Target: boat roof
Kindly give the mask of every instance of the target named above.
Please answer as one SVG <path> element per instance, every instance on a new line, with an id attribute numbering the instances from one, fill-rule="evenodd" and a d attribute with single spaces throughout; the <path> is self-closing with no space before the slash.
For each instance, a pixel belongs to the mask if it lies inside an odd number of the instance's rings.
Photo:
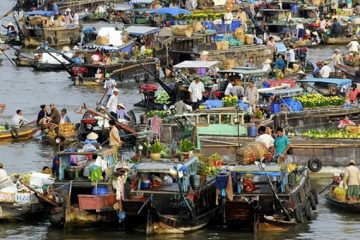
<path id="1" fill-rule="evenodd" d="M 128 4 L 116 4 L 112 9 L 116 10 L 117 11 L 125 11 L 129 10 L 133 8 L 134 7 Z"/>
<path id="2" fill-rule="evenodd" d="M 150 4 L 155 0 L 132 0 L 128 2 L 130 3 L 128 4 Z"/>
<path id="3" fill-rule="evenodd" d="M 263 172 L 261 171 L 260 171 L 258 166 L 254 164 L 250 165 L 240 165 L 230 166 L 226 168 L 232 172 L 239 172 L 250 173 Z M 264 167 L 267 172 L 279 172 L 281 171 L 281 167 L 278 165 L 265 165 Z"/>
<path id="4" fill-rule="evenodd" d="M 155 161 L 142 162 L 135 164 L 132 166 L 129 167 L 133 169 L 137 172 L 140 173 L 172 173 L 177 169 L 179 164 L 184 166 L 186 167 L 193 163 L 197 160 L 197 157 L 193 157 L 185 162 L 175 162 L 170 160 L 170 159 Z"/>
<path id="5" fill-rule="evenodd" d="M 274 96 L 291 97 L 302 95 L 303 91 L 304 91 L 303 88 L 299 87 L 295 87 L 295 88 L 275 89 L 271 89 L 273 90 L 265 91 L 267 90 L 266 88 L 260 89 L 259 90 L 259 94 L 266 96 Z"/>
<path id="6" fill-rule="evenodd" d="M 154 34 L 160 32 L 160 28 L 156 27 L 140 26 L 130 26 L 128 27 L 124 30 L 130 34 L 130 35 L 139 36 Z"/>
<path id="7" fill-rule="evenodd" d="M 219 63 L 219 61 L 193 61 L 187 60 L 189 61 L 184 61 L 172 67 L 176 68 L 208 68 L 213 66 Z"/>
<path id="8" fill-rule="evenodd" d="M 255 68 L 239 67 L 234 67 L 236 68 L 225 70 L 221 70 L 217 72 L 222 73 L 234 73 L 246 75 L 257 74 L 264 74 L 268 72 L 264 70 L 259 68 Z"/>
<path id="9" fill-rule="evenodd" d="M 54 15 L 54 12 L 52 11 L 39 10 L 35 10 L 35 11 L 26 12 L 25 11 L 24 16 L 38 16 L 36 15 L 45 16 L 49 16 Z"/>
<path id="10" fill-rule="evenodd" d="M 307 83 L 305 82 L 324 83 L 333 84 L 341 86 L 347 85 L 351 85 L 352 81 L 351 79 L 333 78 L 322 78 L 308 77 L 307 79 L 301 80 L 297 82 L 303 83 L 301 82 Z"/>

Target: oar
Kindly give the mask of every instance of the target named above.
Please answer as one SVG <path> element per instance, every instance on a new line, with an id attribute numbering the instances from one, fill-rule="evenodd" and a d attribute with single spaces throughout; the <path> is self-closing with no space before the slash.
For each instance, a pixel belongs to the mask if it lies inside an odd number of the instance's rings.
<path id="1" fill-rule="evenodd" d="M 274 187 L 270 178 L 267 173 L 265 169 L 262 165 L 261 160 L 259 161 L 261 162 L 256 161 L 255 164 L 259 167 L 260 171 L 262 171 L 265 175 L 271 188 L 271 190 L 276 200 L 279 204 L 285 215 L 287 220 L 290 221 L 290 216 L 288 212 L 283 205 L 280 200 L 274 189 Z"/>
<path id="2" fill-rule="evenodd" d="M 321 195 L 319 194 L 321 194 L 326 190 L 334 184 L 332 182 L 329 184 L 317 194 Z"/>
<path id="3" fill-rule="evenodd" d="M 97 105 L 101 104 L 103 100 L 107 93 L 108 93 L 109 89 L 107 89 L 102 96 L 100 100 L 97 104 Z"/>
<path id="4" fill-rule="evenodd" d="M 34 192 L 37 197 L 56 207 L 60 207 L 60 205 L 55 202 L 52 201 L 47 198 L 40 193 L 38 192 L 34 189 L 21 181 L 20 181 L 22 185 L 23 185 L 31 191 Z"/>
<path id="5" fill-rule="evenodd" d="M 15 66 L 15 64 L 11 59 L 6 53 L 5 51 L 1 53 L 3 53 L 3 54 L 8 60 L 11 64 Z"/>

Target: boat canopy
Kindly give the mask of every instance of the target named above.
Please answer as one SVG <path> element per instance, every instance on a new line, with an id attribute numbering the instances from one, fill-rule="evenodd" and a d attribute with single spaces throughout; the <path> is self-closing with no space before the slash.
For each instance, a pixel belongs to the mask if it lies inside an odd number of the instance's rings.
<path id="1" fill-rule="evenodd" d="M 174 162 L 170 161 L 170 159 L 167 161 L 156 161 L 142 162 L 135 164 L 132 167 L 130 164 L 130 168 L 135 170 L 136 172 L 141 173 L 160 173 L 171 174 L 176 173 L 177 170 L 181 171 L 186 172 L 188 168 L 192 165 L 197 164 L 197 157 L 192 157 L 192 158 L 185 162 Z"/>
<path id="2" fill-rule="evenodd" d="M 267 74 L 268 72 L 264 70 L 259 68 L 255 68 L 239 67 L 234 67 L 236 68 L 225 70 L 221 70 L 217 72 L 220 73 L 224 73 L 222 74 L 229 73 L 239 74 L 246 75 L 252 75 Z"/>
<path id="3" fill-rule="evenodd" d="M 155 0 L 132 0 L 128 3 L 131 4 L 150 4 Z"/>
<path id="4" fill-rule="evenodd" d="M 333 78 L 321 78 L 309 77 L 303 80 L 297 81 L 300 83 L 311 83 L 309 82 L 318 83 L 322 83 L 333 84 L 339 87 L 344 86 L 350 87 L 352 83 L 352 81 L 351 79 Z"/>
<path id="5" fill-rule="evenodd" d="M 168 7 L 164 7 L 162 8 L 151 10 L 149 12 L 150 14 L 167 15 L 167 14 L 169 15 L 176 16 L 182 14 L 191 14 L 191 11 L 187 11 L 189 10 L 173 7 L 175 8 Z"/>
<path id="6" fill-rule="evenodd" d="M 294 97 L 302 95 L 304 90 L 300 87 L 296 87 L 294 88 L 276 89 L 271 89 L 267 90 L 267 88 L 259 89 L 259 94 L 263 95 L 264 96 L 271 96 L 290 97 Z"/>
<path id="7" fill-rule="evenodd" d="M 130 26 L 124 30 L 130 34 L 130 35 L 137 36 L 143 36 L 153 34 L 160 32 L 160 28 L 156 27 L 138 26 Z"/>
<path id="8" fill-rule="evenodd" d="M 125 4 L 117 4 L 113 7 L 111 8 L 114 9 L 116 11 L 127 11 L 133 8 L 131 5 Z"/>
<path id="9" fill-rule="evenodd" d="M 40 16 L 38 15 L 43 16 L 50 16 L 54 15 L 54 12 L 52 11 L 38 10 L 34 10 L 36 11 L 25 12 L 24 16 Z"/>
<path id="10" fill-rule="evenodd" d="M 177 68 L 209 68 L 214 66 L 220 62 L 218 61 L 184 61 L 172 67 Z"/>

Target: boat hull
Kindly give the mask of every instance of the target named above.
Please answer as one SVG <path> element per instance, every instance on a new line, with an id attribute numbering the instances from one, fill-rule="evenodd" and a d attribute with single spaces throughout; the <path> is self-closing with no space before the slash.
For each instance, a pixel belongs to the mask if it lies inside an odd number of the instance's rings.
<path id="1" fill-rule="evenodd" d="M 46 209 L 43 203 L 12 203 L 8 203 L 2 202 L 4 203 L 0 203 L 0 221 L 22 221 L 31 220 L 35 217 L 36 217 L 40 218 L 45 216 L 46 210 Z"/>
<path id="2" fill-rule="evenodd" d="M 329 193 L 328 192 L 325 196 L 325 197 L 327 204 L 342 211 L 350 212 L 355 213 L 360 213 L 360 204 L 358 201 L 357 203 L 345 202 L 339 201 L 331 197 Z"/>
<path id="3" fill-rule="evenodd" d="M 11 130 L 3 131 L 0 132 L 0 142 L 4 141 L 8 141 L 17 140 L 15 141 L 31 139 L 33 135 L 38 129 L 39 128 L 35 127 L 27 128 L 29 127 L 19 128 L 18 135 L 16 136 L 13 134 Z"/>

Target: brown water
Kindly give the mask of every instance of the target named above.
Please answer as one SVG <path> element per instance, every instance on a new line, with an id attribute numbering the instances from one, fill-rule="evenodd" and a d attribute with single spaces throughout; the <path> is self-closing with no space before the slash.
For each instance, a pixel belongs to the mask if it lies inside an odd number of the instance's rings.
<path id="1" fill-rule="evenodd" d="M 7 103 L 7 108 L 4 115 L 7 120 L 18 108 L 23 109 L 26 117 L 30 120 L 34 120 L 41 104 L 55 103 L 60 108 L 66 107 L 73 121 L 79 120 L 80 116 L 73 111 L 83 103 L 87 103 L 92 108 L 103 94 L 103 89 L 99 89 L 72 86 L 66 72 L 52 73 L 35 72 L 28 68 L 16 68 L 4 59 L 3 64 L 0 68 L 0 103 Z M 222 228 L 218 226 L 212 226 L 192 234 L 185 235 L 165 236 L 168 239 L 207 239 L 211 240 L 234 239 L 264 239 L 268 240 L 291 239 L 360 239 L 360 215 L 345 213 L 328 208 L 324 203 L 324 199 L 320 197 L 320 203 L 316 212 L 316 219 L 308 224 L 300 225 L 288 232 L 278 233 L 263 232 L 256 235 Z M 0 223 L 0 239 L 126 239 L 145 239 L 144 235 L 137 233 L 125 233 L 117 229 L 77 229 L 64 231 L 52 228 L 47 221 L 36 221 L 28 223 Z M 6 169 L 9 173 L 24 172 L 41 169 L 45 165 L 50 165 L 53 154 L 51 147 L 45 146 L 35 141 L 28 142 L 0 144 L 0 162 L 4 163 Z M 120 84 L 120 100 L 129 108 L 142 97 L 137 92 L 137 83 Z M 328 59 L 332 52 L 332 48 L 319 48 L 310 50 L 311 60 Z M 0 14 L 11 8 L 13 0 L 1 0 L 0 5 Z M 313 180 L 319 190 L 328 183 L 328 179 L 323 180 Z M 150 239 L 164 239 L 164 236 L 158 236 Z"/>

